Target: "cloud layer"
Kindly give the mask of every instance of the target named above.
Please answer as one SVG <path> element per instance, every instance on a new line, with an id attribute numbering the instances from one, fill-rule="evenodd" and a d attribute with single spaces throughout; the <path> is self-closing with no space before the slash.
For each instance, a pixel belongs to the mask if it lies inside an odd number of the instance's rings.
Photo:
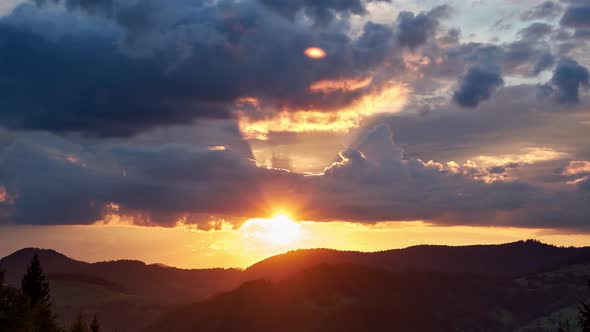
<path id="1" fill-rule="evenodd" d="M 520 12 L 494 20 L 485 31 L 475 29 L 460 6 L 417 7 L 411 12 L 389 1 L 228 0 L 214 1 L 35 0 L 22 3 L 0 21 L 0 222 L 18 224 L 89 224 L 100 221 L 170 226 L 189 224 L 207 229 L 219 227 L 223 222 L 238 224 L 250 217 L 265 217 L 281 207 L 290 208 L 299 218 L 320 221 L 378 222 L 423 220 L 439 225 L 481 225 L 555 228 L 586 232 L 590 186 L 586 164 L 590 159 L 588 89 L 590 85 L 587 4 L 577 1 L 541 1 L 522 6 Z M 304 55 L 309 47 L 320 47 L 327 55 L 320 60 Z M 292 167 L 310 164 L 315 174 L 295 173 Z M 270 154 L 270 164 L 254 158 Z"/>

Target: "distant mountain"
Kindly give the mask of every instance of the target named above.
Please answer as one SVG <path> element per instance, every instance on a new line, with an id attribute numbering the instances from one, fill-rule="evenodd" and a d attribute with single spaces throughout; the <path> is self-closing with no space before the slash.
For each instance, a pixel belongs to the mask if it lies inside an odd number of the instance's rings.
<path id="1" fill-rule="evenodd" d="M 296 276 L 301 272 L 322 264 L 364 266 L 388 275 L 409 274 L 417 276 L 441 274 L 474 280 L 488 279 L 510 281 L 517 277 L 524 277 L 542 271 L 550 271 L 576 264 L 590 264 L 590 248 L 561 248 L 540 243 L 536 241 L 522 241 L 501 245 L 451 247 L 445 246 L 421 246 L 371 253 L 352 252 L 323 249 L 299 250 L 268 258 L 244 270 L 232 269 L 213 269 L 191 270 L 179 269 L 158 264 L 147 265 L 141 261 L 127 260 L 93 263 L 77 261 L 55 251 L 51 250 L 29 248 L 20 250 L 0 260 L 0 268 L 6 271 L 7 281 L 19 287 L 22 277 L 34 254 L 38 254 L 51 285 L 54 303 L 61 319 L 68 323 L 80 310 L 91 315 L 98 312 L 108 329 L 117 328 L 122 331 L 137 331 L 149 325 L 163 314 L 176 307 L 203 300 L 221 292 L 229 291 L 250 280 L 263 279 L 278 281 Z M 410 281 L 403 279 L 394 279 L 406 283 Z"/>
<path id="2" fill-rule="evenodd" d="M 498 245 L 450 246 L 441 246 L 427 245 L 377 252 L 366 253 L 349 251 L 340 251 L 325 249 L 298 250 L 271 257 L 255 264 L 244 271 L 248 279 L 267 278 L 278 280 L 297 272 L 322 263 L 339 264 L 357 264 L 382 268 L 392 272 L 406 272 L 411 271 L 422 272 L 466 273 L 485 276 L 510 278 L 557 268 L 561 266 L 570 264 L 590 262 L 590 247 L 578 248 L 566 248 L 549 245 L 531 240 Z"/>
<path id="3" fill-rule="evenodd" d="M 429 273 L 419 272 L 393 273 L 380 269 L 357 265 L 334 265 L 320 264 L 282 280 L 273 282 L 261 280 L 248 282 L 235 290 L 169 313 L 148 328 L 144 332 L 174 331 L 179 332 L 341 332 L 383 332 L 387 331 L 438 332 L 488 332 L 525 332 L 556 331 L 555 322 L 548 324 L 543 320 L 557 312 L 576 307 L 581 288 L 587 280 L 582 276 L 573 276 L 570 271 L 538 276 L 528 279 L 507 281 L 500 279 L 462 274 Z M 590 265 L 585 265 L 583 271 L 590 274 Z"/>

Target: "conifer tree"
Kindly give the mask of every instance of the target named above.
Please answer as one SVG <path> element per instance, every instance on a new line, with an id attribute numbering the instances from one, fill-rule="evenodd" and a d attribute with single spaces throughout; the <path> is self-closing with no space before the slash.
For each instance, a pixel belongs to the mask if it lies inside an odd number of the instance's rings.
<path id="1" fill-rule="evenodd" d="M 579 324 L 582 329 L 583 332 L 590 332 L 590 303 L 582 302 L 581 303 L 579 309 Z M 590 288 L 590 282 L 589 280 L 588 285 Z"/>
<path id="2" fill-rule="evenodd" d="M 7 332 L 24 331 L 27 326 L 28 312 L 28 303 L 20 291 L 14 288 L 4 284 L 4 271 L 3 272 L 0 267 L 0 332 Z"/>
<path id="3" fill-rule="evenodd" d="M 35 254 L 27 271 L 21 282 L 21 289 L 24 295 L 28 297 L 31 302 L 31 305 L 35 306 L 41 304 L 49 306 L 50 304 L 50 291 L 49 284 L 42 269 L 38 255 Z"/>
<path id="4" fill-rule="evenodd" d="M 583 332 L 590 332 L 590 304 L 588 303 L 582 302 L 579 308 L 579 314 L 580 312 L 579 320 L 580 328 L 581 326 Z"/>
<path id="5" fill-rule="evenodd" d="M 96 314 L 95 314 L 90 326 L 90 328 L 91 332 L 100 332 L 101 328 L 100 329 L 100 324 L 97 318 Z"/>
<path id="6" fill-rule="evenodd" d="M 36 253 L 21 282 L 21 290 L 29 305 L 29 313 L 30 331 L 37 332 L 60 332 L 61 329 L 57 321 L 57 318 L 51 307 L 50 298 L 50 291 L 49 284 L 42 269 L 38 255 Z"/>
<path id="7" fill-rule="evenodd" d="M 570 321 L 568 320 L 564 321 L 563 323 L 563 321 L 559 323 L 558 329 L 557 332 L 571 332 Z"/>
<path id="8" fill-rule="evenodd" d="M 83 318 L 81 313 L 79 313 L 76 319 L 72 324 L 70 328 L 69 332 L 89 332 L 88 327 L 86 323 Z"/>

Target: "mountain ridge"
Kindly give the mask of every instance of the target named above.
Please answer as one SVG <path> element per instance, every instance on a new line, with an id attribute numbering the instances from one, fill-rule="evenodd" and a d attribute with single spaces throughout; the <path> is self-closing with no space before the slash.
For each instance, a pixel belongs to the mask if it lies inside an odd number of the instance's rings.
<path id="1" fill-rule="evenodd" d="M 327 249 L 301 249 L 270 257 L 252 265 L 243 271 L 252 279 L 273 276 L 272 279 L 280 279 L 300 270 L 322 263 L 350 263 L 380 267 L 395 272 L 411 271 L 434 272 L 468 273 L 506 277 L 514 277 L 528 273 L 537 272 L 558 267 L 563 264 L 569 264 L 590 261 L 590 247 L 559 247 L 534 240 L 528 240 L 502 244 L 486 245 L 451 246 L 439 245 L 421 245 L 404 248 L 372 252 L 342 251 Z"/>
<path id="2" fill-rule="evenodd" d="M 266 280 L 272 284 L 280 283 L 317 266 L 354 266 L 381 271 L 392 276 L 406 275 L 434 277 L 429 282 L 438 282 L 436 276 L 458 280 L 466 280 L 467 284 L 484 279 L 495 282 L 510 282 L 516 278 L 534 274 L 576 264 L 590 265 L 590 247 L 559 247 L 529 240 L 495 245 L 448 246 L 432 245 L 423 245 L 373 252 L 342 251 L 330 249 L 300 249 L 273 256 L 258 262 L 243 270 L 218 268 L 208 269 L 182 269 L 128 259 L 90 263 L 75 260 L 52 249 L 24 248 L 0 259 L 0 268 L 6 271 L 6 280 L 17 287 L 34 254 L 38 254 L 51 286 L 59 316 L 67 322 L 75 318 L 79 310 L 102 317 L 105 327 L 122 329 L 126 331 L 140 331 L 158 318 L 176 308 L 186 306 L 193 302 L 205 303 L 219 294 L 229 293 L 252 280 Z M 95 299 L 80 299 L 78 294 L 97 294 Z M 144 310 L 151 312 L 151 318 L 145 319 Z M 509 288 L 503 288 L 507 296 L 513 296 Z M 75 305 L 71 305 L 72 301 L 82 301 Z M 402 279 L 407 283 L 412 279 Z M 255 301 L 248 296 L 247 301 Z M 121 321 L 128 325 L 121 326 Z"/>

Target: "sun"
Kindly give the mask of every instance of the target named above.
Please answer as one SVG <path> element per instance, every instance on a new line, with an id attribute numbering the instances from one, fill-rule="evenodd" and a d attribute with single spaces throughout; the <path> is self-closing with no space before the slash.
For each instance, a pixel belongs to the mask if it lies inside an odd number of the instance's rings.
<path id="1" fill-rule="evenodd" d="M 286 246 L 291 245 L 299 241 L 303 235 L 303 231 L 300 223 L 294 221 L 286 214 L 281 213 L 276 215 L 272 218 L 268 219 L 258 218 L 248 220 L 240 229 L 244 233 L 246 237 L 257 240 L 266 244 L 277 246 Z"/>

